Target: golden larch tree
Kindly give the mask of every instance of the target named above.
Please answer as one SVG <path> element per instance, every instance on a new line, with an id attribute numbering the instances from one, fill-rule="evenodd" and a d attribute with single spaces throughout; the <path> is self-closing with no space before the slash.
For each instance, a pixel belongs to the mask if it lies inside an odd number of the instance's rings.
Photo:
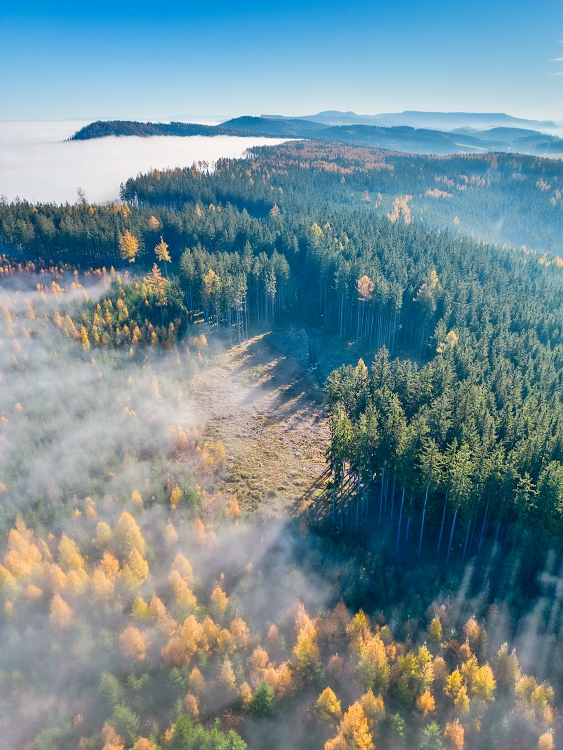
<path id="1" fill-rule="evenodd" d="M 194 580 L 193 569 L 188 559 L 182 554 L 178 552 L 172 564 L 172 569 L 177 571 L 189 587 L 193 586 Z"/>
<path id="2" fill-rule="evenodd" d="M 362 301 L 369 301 L 372 297 L 375 286 L 374 282 L 367 275 L 363 275 L 359 280 L 358 278 L 357 287 L 358 293 Z"/>
<path id="3" fill-rule="evenodd" d="M 50 624 L 55 628 L 59 630 L 65 630 L 71 627 L 74 621 L 74 617 L 72 609 L 70 607 L 59 594 L 54 594 L 51 604 L 49 619 Z"/>
<path id="4" fill-rule="evenodd" d="M 126 658 L 136 660 L 144 660 L 146 655 L 146 641 L 143 632 L 133 626 L 129 626 L 119 635 L 119 644 L 121 652 Z"/>
<path id="5" fill-rule="evenodd" d="M 221 615 L 225 614 L 228 604 L 228 598 L 224 591 L 217 585 L 214 589 L 212 593 L 210 598 L 213 606 Z"/>
<path id="6" fill-rule="evenodd" d="M 139 240 L 127 229 L 124 234 L 120 238 L 119 243 L 119 247 L 121 258 L 131 263 L 135 262 L 139 249 Z"/>
<path id="7" fill-rule="evenodd" d="M 156 744 L 147 738 L 140 737 L 142 738 L 137 739 L 133 746 L 133 750 L 156 750 L 157 746 Z"/>
<path id="8" fill-rule="evenodd" d="M 197 695 L 203 692 L 205 685 L 205 681 L 201 672 L 197 667 L 194 667 L 190 673 L 188 682 L 192 691 Z"/>
<path id="9" fill-rule="evenodd" d="M 333 690 L 328 686 L 319 696 L 315 705 L 315 711 L 322 720 L 328 723 L 334 723 L 341 715 L 341 704 Z"/>
<path id="10" fill-rule="evenodd" d="M 425 717 L 430 713 L 435 711 L 436 707 L 435 699 L 430 691 L 426 689 L 421 695 L 417 697 L 416 702 L 416 707 L 422 714 Z"/>
<path id="11" fill-rule="evenodd" d="M 361 704 L 368 722 L 369 728 L 373 732 L 376 724 L 384 720 L 386 715 L 385 706 L 383 699 L 379 694 L 376 698 L 370 688 L 360 699 Z"/>
<path id="12" fill-rule="evenodd" d="M 157 259 L 161 262 L 167 263 L 171 262 L 171 257 L 168 251 L 168 245 L 161 236 L 160 241 L 155 247 L 155 252 Z"/>
<path id="13" fill-rule="evenodd" d="M 220 668 L 219 676 L 219 680 L 223 687 L 230 691 L 236 691 L 236 677 L 233 669 L 232 662 L 226 656 Z"/>
<path id="14" fill-rule="evenodd" d="M 463 750 L 464 746 L 464 739 L 465 731 L 463 726 L 457 719 L 456 721 L 447 723 L 444 732 L 444 737 L 447 747 L 451 750 Z"/>
<path id="15" fill-rule="evenodd" d="M 360 703 L 356 702 L 350 706 L 348 710 L 344 715 L 339 725 L 337 736 L 333 739 L 326 742 L 324 746 L 325 750 L 374 750 L 374 746 L 373 739 L 369 730 L 368 722 Z"/>
<path id="16" fill-rule="evenodd" d="M 113 543 L 117 552 L 124 557 L 128 557 L 134 547 L 141 556 L 145 556 L 146 544 L 138 525 L 132 515 L 126 511 L 123 511 L 114 528 L 112 538 Z"/>
<path id="17" fill-rule="evenodd" d="M 302 677 L 311 678 L 320 670 L 320 652 L 315 640 L 316 635 L 314 627 L 304 627 L 298 632 L 297 641 L 292 653 L 295 663 L 296 670 Z"/>
<path id="18" fill-rule="evenodd" d="M 102 750 L 124 750 L 124 743 L 121 737 L 118 735 L 113 727 L 107 724 L 106 723 L 102 729 L 102 735 L 104 740 L 104 744 Z"/>
<path id="19" fill-rule="evenodd" d="M 250 631 L 247 625 L 243 619 L 238 616 L 233 619 L 230 626 L 230 630 L 236 645 L 240 649 L 246 649 L 250 642 Z"/>
<path id="20" fill-rule="evenodd" d="M 197 719 L 199 715 L 198 699 L 193 693 L 189 693 L 184 697 L 184 701 L 183 701 L 186 712 L 192 719 Z"/>
<path id="21" fill-rule="evenodd" d="M 554 741 L 552 732 L 549 731 L 544 733 L 539 737 L 537 745 L 537 750 L 553 750 L 554 746 Z"/>

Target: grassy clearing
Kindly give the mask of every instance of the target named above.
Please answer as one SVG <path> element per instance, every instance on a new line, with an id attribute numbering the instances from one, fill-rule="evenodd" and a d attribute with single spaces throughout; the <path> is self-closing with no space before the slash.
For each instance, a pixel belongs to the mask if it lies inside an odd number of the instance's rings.
<path id="1" fill-rule="evenodd" d="M 291 512 L 305 490 L 325 468 L 324 453 L 328 438 L 325 412 L 318 387 L 304 365 L 300 349 L 294 342 L 302 343 L 301 338 L 290 331 L 263 334 L 253 337 L 241 345 L 217 351 L 208 366 L 195 376 L 192 385 L 194 399 L 205 429 L 205 437 L 215 441 L 221 438 L 226 448 L 226 469 L 223 481 L 225 490 L 237 495 L 242 510 L 273 514 Z"/>

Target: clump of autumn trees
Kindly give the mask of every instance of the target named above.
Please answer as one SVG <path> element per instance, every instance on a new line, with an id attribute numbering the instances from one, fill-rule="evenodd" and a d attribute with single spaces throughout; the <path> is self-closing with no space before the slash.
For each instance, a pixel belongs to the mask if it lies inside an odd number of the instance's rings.
<path id="1" fill-rule="evenodd" d="M 470 749 L 495 739 L 496 747 L 511 747 L 517 737 L 523 748 L 554 748 L 553 732 L 558 723 L 553 688 L 521 672 L 516 653 L 505 644 L 491 654 L 485 625 L 472 617 L 457 630 L 453 606 L 447 602 L 429 607 L 426 630 L 398 637 L 394 631 L 406 633 L 401 624 L 389 625 L 381 615 L 372 621 L 364 612 L 350 613 L 342 601 L 313 617 L 298 600 L 273 621 L 246 619 L 244 609 L 253 599 L 248 593 L 261 573 L 241 558 L 237 575 L 205 576 L 205 555 L 221 556 L 226 547 L 201 520 L 187 526 L 182 516 L 149 520 L 141 510 L 142 497 L 136 492 L 130 511 L 123 511 L 112 525 L 98 518 L 96 505 L 88 498 L 84 515 L 74 525 L 74 535 L 33 533 L 20 518 L 10 533 L 0 572 L 5 634 L 31 621 L 35 630 L 21 632 L 22 647 L 41 630 L 42 663 L 27 677 L 27 690 L 36 690 L 64 653 L 72 691 L 63 686 L 59 700 L 70 718 L 58 726 L 60 747 L 186 750 L 193 747 L 242 750 L 261 732 L 283 727 L 303 747 L 348 750 L 405 747 Z M 84 702 L 75 696 L 84 668 L 97 686 L 95 695 Z M 0 677 L 7 690 L 16 678 L 3 670 Z M 37 735 L 34 747 L 47 747 L 45 730 Z M 8 700 L 12 710 L 18 711 L 18 691 Z"/>
<path id="2" fill-rule="evenodd" d="M 125 285 L 118 273 L 115 278 L 115 285 L 96 302 L 84 306 L 81 311 L 73 316 L 74 330 L 70 331 L 75 338 L 80 338 L 86 349 L 92 344 L 99 346 L 136 347 L 149 344 L 169 347 L 178 341 L 186 326 L 187 314 L 182 295 L 176 283 L 165 278 L 155 263 L 151 272 Z"/>

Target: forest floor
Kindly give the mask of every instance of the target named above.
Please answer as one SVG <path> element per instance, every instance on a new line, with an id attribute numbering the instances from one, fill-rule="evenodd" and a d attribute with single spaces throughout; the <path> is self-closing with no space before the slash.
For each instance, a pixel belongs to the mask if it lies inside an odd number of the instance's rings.
<path id="1" fill-rule="evenodd" d="M 203 426 L 203 437 L 213 441 L 222 440 L 225 446 L 225 472 L 216 489 L 237 497 L 242 511 L 274 515 L 297 512 L 302 495 L 326 469 L 324 454 L 328 440 L 328 427 L 319 384 L 309 367 L 308 340 L 305 330 L 287 329 L 253 336 L 242 344 L 226 348 L 212 347 L 206 364 L 192 380 L 191 389 L 197 411 L 197 419 Z"/>

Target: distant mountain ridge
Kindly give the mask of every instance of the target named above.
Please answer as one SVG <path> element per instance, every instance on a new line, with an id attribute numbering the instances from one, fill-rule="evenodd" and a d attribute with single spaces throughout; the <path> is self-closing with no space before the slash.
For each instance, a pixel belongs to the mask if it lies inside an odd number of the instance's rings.
<path id="1" fill-rule="evenodd" d="M 289 118 L 307 120 L 332 126 L 353 124 L 374 125 L 383 127 L 406 126 L 420 128 L 450 131 L 461 128 L 476 130 L 485 130 L 493 128 L 504 127 L 539 130 L 541 132 L 557 132 L 563 135 L 563 127 L 552 121 L 542 121 L 519 118 L 503 113 L 432 112 L 416 111 L 405 111 L 401 113 L 385 113 L 374 115 L 359 115 L 351 111 L 345 112 L 328 110 L 316 114 Z M 287 119 L 280 115 L 261 115 L 266 119 Z"/>
<path id="2" fill-rule="evenodd" d="M 308 118 L 276 118 L 244 116 L 228 120 L 218 125 L 176 122 L 164 123 L 144 123 L 129 121 L 97 121 L 86 126 L 73 135 L 71 140 L 84 140 L 112 136 L 216 136 L 220 135 L 280 138 L 301 138 L 361 145 L 399 152 L 442 155 L 458 153 L 478 153 L 494 151 L 556 157 L 563 156 L 563 139 L 540 131 L 523 128 L 498 127 L 487 130 L 474 130 L 467 127 L 448 131 L 402 125 L 385 126 L 354 123 L 343 125 L 327 125 Z"/>

